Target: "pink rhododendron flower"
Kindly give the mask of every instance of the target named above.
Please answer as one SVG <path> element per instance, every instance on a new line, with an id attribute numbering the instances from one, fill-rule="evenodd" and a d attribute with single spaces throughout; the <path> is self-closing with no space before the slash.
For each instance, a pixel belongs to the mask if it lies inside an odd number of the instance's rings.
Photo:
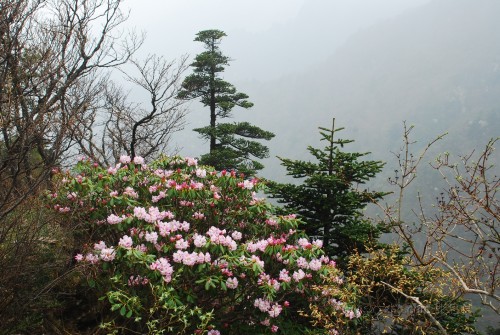
<path id="1" fill-rule="evenodd" d="M 266 223 L 267 225 L 275 227 L 278 226 L 278 222 L 277 220 L 273 218 L 270 218 L 266 220 Z"/>
<path id="2" fill-rule="evenodd" d="M 271 331 L 272 333 L 276 333 L 279 329 L 279 327 L 275 325 L 271 326 Z"/>
<path id="3" fill-rule="evenodd" d="M 205 263 L 210 263 L 211 261 L 211 256 L 207 251 L 204 255 L 204 259 Z"/>
<path id="4" fill-rule="evenodd" d="M 190 184 L 190 188 L 196 190 L 202 190 L 204 188 L 204 184 L 199 182 L 191 182 Z"/>
<path id="5" fill-rule="evenodd" d="M 99 241 L 99 242 L 94 244 L 94 249 L 97 250 L 101 250 L 107 247 L 106 246 L 106 245 L 104 241 Z"/>
<path id="6" fill-rule="evenodd" d="M 269 301 L 265 299 L 259 298 L 257 298 L 254 302 L 254 307 L 258 308 L 260 311 L 264 312 L 268 312 L 271 307 L 271 305 Z"/>
<path id="7" fill-rule="evenodd" d="M 207 254 L 192 252 L 194 253 L 190 253 L 186 251 L 178 250 L 177 251 L 173 253 L 172 257 L 173 261 L 177 263 L 181 263 L 188 266 L 192 266 L 196 264 L 208 263 L 211 259 L 210 254 L 206 253 Z"/>
<path id="8" fill-rule="evenodd" d="M 251 181 L 245 180 L 243 182 L 239 182 L 238 185 L 238 187 L 245 189 L 251 189 L 255 186 L 254 185 Z"/>
<path id="9" fill-rule="evenodd" d="M 110 214 L 107 218 L 107 220 L 108 224 L 112 225 L 117 224 L 123 221 L 125 218 L 124 216 L 120 217 L 114 214 Z"/>
<path id="10" fill-rule="evenodd" d="M 255 205 L 261 203 L 262 203 L 266 200 L 263 198 L 257 197 L 257 193 L 256 192 L 252 192 L 252 199 L 249 203 L 249 205 Z"/>
<path id="11" fill-rule="evenodd" d="M 113 261 L 115 257 L 115 250 L 111 247 L 109 248 L 104 248 L 101 250 L 100 257 L 103 261 L 108 262 Z"/>
<path id="12" fill-rule="evenodd" d="M 70 200 L 75 200 L 77 198 L 77 194 L 74 192 L 69 193 L 67 195 L 67 199 Z"/>
<path id="13" fill-rule="evenodd" d="M 131 162 L 131 160 L 130 156 L 124 155 L 122 155 L 119 160 L 121 162 L 119 163 L 126 164 L 127 164 Z"/>
<path id="14" fill-rule="evenodd" d="M 166 197 L 166 193 L 164 191 L 160 191 L 158 195 L 156 196 L 152 196 L 152 202 L 155 203 Z"/>
<path id="15" fill-rule="evenodd" d="M 215 244 L 222 245 L 227 247 L 231 250 L 233 251 L 237 249 L 237 245 L 235 241 L 233 240 L 231 236 L 227 236 L 223 235 L 226 234 L 226 230 L 220 230 L 219 228 L 212 226 L 206 234 L 210 237 L 210 241 Z"/>
<path id="16" fill-rule="evenodd" d="M 196 233 L 193 236 L 193 242 L 196 247 L 200 248 L 205 246 L 207 241 L 205 237 Z"/>
<path id="17" fill-rule="evenodd" d="M 205 218 L 205 215 L 202 213 L 196 212 L 191 216 L 196 219 L 201 220 Z"/>
<path id="18" fill-rule="evenodd" d="M 253 253 L 257 250 L 264 252 L 269 243 L 268 242 L 267 240 L 260 240 L 254 243 L 250 241 L 247 245 L 247 250 L 252 253 Z"/>
<path id="19" fill-rule="evenodd" d="M 97 255 L 90 253 L 88 253 L 85 257 L 85 261 L 92 263 L 90 264 L 95 264 L 99 261 L 99 257 Z"/>
<path id="20" fill-rule="evenodd" d="M 164 277 L 164 281 L 167 282 L 167 283 L 171 281 L 173 272 L 173 268 L 170 264 L 167 259 L 162 257 L 157 260 L 150 265 L 150 269 L 155 271 L 159 271 L 162 275 Z"/>
<path id="21" fill-rule="evenodd" d="M 307 269 L 309 268 L 309 264 L 305 258 L 303 257 L 299 257 L 296 262 L 298 267 L 302 269 Z"/>
<path id="22" fill-rule="evenodd" d="M 177 240 L 175 244 L 175 248 L 179 250 L 184 250 L 188 248 L 189 246 L 189 242 L 181 238 L 182 239 Z"/>
<path id="23" fill-rule="evenodd" d="M 161 220 L 166 219 L 174 219 L 175 215 L 170 211 L 162 211 L 161 213 L 162 217 Z"/>
<path id="24" fill-rule="evenodd" d="M 303 248 L 307 248 L 312 244 L 305 238 L 300 238 L 297 243 L 298 243 L 299 246 Z"/>
<path id="25" fill-rule="evenodd" d="M 322 263 L 327 264 L 330 262 L 329 257 L 324 255 L 320 255 L 322 256 L 319 258 Z"/>
<path id="26" fill-rule="evenodd" d="M 113 175 L 115 175 L 119 169 L 120 168 L 118 167 L 122 165 L 118 165 L 115 167 L 109 167 L 107 170 L 108 174 Z"/>
<path id="27" fill-rule="evenodd" d="M 126 187 L 123 193 L 123 194 L 132 198 L 137 199 L 138 197 L 138 193 L 131 187 Z"/>
<path id="28" fill-rule="evenodd" d="M 143 220 L 149 215 L 146 210 L 142 207 L 135 207 L 134 210 L 134 216 L 138 219 Z"/>
<path id="29" fill-rule="evenodd" d="M 200 178 L 205 178 L 207 173 L 205 169 L 197 168 L 195 174 L 196 172 L 196 176 Z"/>
<path id="30" fill-rule="evenodd" d="M 127 235 L 125 235 L 121 238 L 120 239 L 118 245 L 126 249 L 130 249 L 132 247 L 133 243 L 133 242 L 132 238 Z"/>
<path id="31" fill-rule="evenodd" d="M 251 260 L 254 264 L 255 263 L 262 268 L 264 267 L 264 261 L 261 260 L 258 256 L 254 255 L 251 256 Z"/>
<path id="32" fill-rule="evenodd" d="M 188 166 L 197 166 L 198 162 L 197 159 L 189 157 L 185 157 L 185 159 L 187 163 Z"/>
<path id="33" fill-rule="evenodd" d="M 140 245 L 135 247 L 135 249 L 144 253 L 148 252 L 147 251 L 147 247 L 143 244 Z"/>
<path id="34" fill-rule="evenodd" d="M 208 335 L 220 335 L 220 332 L 217 330 L 209 330 L 207 334 Z"/>
<path id="35" fill-rule="evenodd" d="M 116 197 L 119 193 L 119 192 L 115 190 L 115 191 L 110 192 L 109 195 L 109 196 L 114 197 Z"/>
<path id="36" fill-rule="evenodd" d="M 60 209 L 59 207 L 59 212 L 64 213 L 69 212 L 71 210 L 70 207 L 61 207 Z"/>
<path id="37" fill-rule="evenodd" d="M 237 241 L 241 240 L 242 236 L 242 233 L 237 231 L 234 231 L 231 235 L 232 238 Z"/>
<path id="38" fill-rule="evenodd" d="M 293 279 L 297 282 L 298 282 L 304 278 L 305 276 L 305 272 L 301 269 L 297 270 L 299 271 L 294 271 L 294 273 L 292 275 Z"/>
<path id="39" fill-rule="evenodd" d="M 322 264 L 321 260 L 318 259 L 314 259 L 310 261 L 308 266 L 310 270 L 315 271 L 317 271 L 321 269 Z"/>
<path id="40" fill-rule="evenodd" d="M 76 254 L 74 258 L 77 262 L 81 262 L 84 258 L 85 257 L 81 254 L 77 254 L 77 256 Z"/>
<path id="41" fill-rule="evenodd" d="M 282 308 L 279 304 L 275 303 L 277 304 L 272 305 L 268 312 L 271 318 L 275 318 L 278 317 L 282 310 Z"/>
<path id="42" fill-rule="evenodd" d="M 188 222 L 184 221 L 180 224 L 180 229 L 184 231 L 184 232 L 188 232 L 190 228 L 190 224 Z"/>
<path id="43" fill-rule="evenodd" d="M 317 239 L 313 241 L 312 244 L 319 248 L 322 248 L 323 244 L 323 242 L 324 241 L 320 240 Z"/>
<path id="44" fill-rule="evenodd" d="M 291 276 L 290 278 L 288 270 L 284 269 L 283 268 L 280 272 L 279 276 L 279 280 L 280 280 L 284 282 L 290 282 L 291 280 Z"/>
<path id="45" fill-rule="evenodd" d="M 209 253 L 208 252 L 204 254 L 201 252 L 200 251 L 197 255 L 197 263 L 201 264 L 204 263 L 210 263 L 211 259 L 211 257 Z"/>
<path id="46" fill-rule="evenodd" d="M 133 162 L 134 164 L 139 165 L 143 165 L 144 163 L 144 158 L 140 156 L 136 156 L 135 158 L 134 156 Z"/>
<path id="47" fill-rule="evenodd" d="M 280 284 L 277 280 L 270 277 L 271 276 L 263 272 L 259 275 L 258 285 L 261 286 L 266 285 L 272 287 L 277 291 L 280 289 Z"/>
<path id="48" fill-rule="evenodd" d="M 232 289 L 236 289 L 238 285 L 238 279 L 235 277 L 231 278 L 229 278 L 226 280 L 226 284 L 227 288 Z"/>
<path id="49" fill-rule="evenodd" d="M 157 232 L 146 232 L 144 237 L 146 241 L 151 243 L 156 244 L 158 239 L 158 235 Z"/>
<path id="50" fill-rule="evenodd" d="M 361 311 L 358 309 L 354 310 L 350 309 L 346 310 L 344 310 L 344 316 L 345 316 L 350 319 L 359 318 L 361 315 Z"/>

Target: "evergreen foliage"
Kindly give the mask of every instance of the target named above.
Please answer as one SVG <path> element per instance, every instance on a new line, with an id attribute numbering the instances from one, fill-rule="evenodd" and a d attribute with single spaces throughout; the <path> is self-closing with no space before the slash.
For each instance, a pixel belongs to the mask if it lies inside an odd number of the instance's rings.
<path id="1" fill-rule="evenodd" d="M 230 117 L 233 108 L 237 106 L 247 109 L 254 105 L 247 100 L 248 95 L 237 91 L 233 85 L 223 80 L 220 75 L 231 60 L 220 51 L 219 46 L 221 39 L 227 35 L 219 30 L 206 30 L 198 33 L 195 41 L 202 42 L 206 50 L 196 56 L 195 60 L 191 65 L 194 73 L 186 77 L 182 85 L 182 89 L 178 96 L 181 99 L 200 99 L 204 106 L 208 106 L 210 110 L 210 124 L 205 127 L 193 129 L 210 142 L 210 152 L 201 156 L 201 163 L 211 165 L 220 170 L 227 169 L 252 174 L 264 167 L 253 158 L 261 159 L 268 157 L 269 152 L 267 147 L 256 141 L 260 139 L 269 140 L 274 137 L 273 133 L 264 130 L 247 122 L 225 123 L 219 123 L 218 119 Z"/>
<path id="2" fill-rule="evenodd" d="M 354 141 L 342 139 L 335 139 L 334 135 L 345 128 L 335 128 L 334 119 L 332 129 L 320 127 L 321 140 L 327 141 L 327 146 L 323 149 L 308 147 L 308 151 L 314 156 L 317 162 L 310 162 L 281 158 L 282 164 L 287 169 L 287 174 L 295 178 L 301 179 L 301 184 L 288 184 L 270 183 L 270 190 L 272 197 L 277 198 L 279 202 L 285 204 L 284 208 L 298 213 L 306 223 L 305 231 L 310 236 L 323 239 L 324 247 L 327 254 L 341 259 L 346 257 L 354 251 L 364 252 L 369 243 L 376 240 L 381 232 L 380 228 L 373 225 L 370 221 L 363 217 L 362 211 L 368 203 L 375 199 L 379 199 L 384 196 L 384 192 L 375 192 L 359 188 L 381 171 L 384 164 L 380 161 L 364 161 L 360 160 L 369 153 L 351 153 L 343 151 L 343 147 Z"/>

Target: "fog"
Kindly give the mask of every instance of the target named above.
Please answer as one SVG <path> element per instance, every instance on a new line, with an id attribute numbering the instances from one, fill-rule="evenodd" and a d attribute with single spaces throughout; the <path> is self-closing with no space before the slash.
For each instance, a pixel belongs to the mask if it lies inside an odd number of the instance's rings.
<path id="1" fill-rule="evenodd" d="M 234 60 L 227 72 L 227 78 L 232 81 L 238 81 L 251 79 L 260 81 L 275 78 L 287 74 L 306 71 L 311 66 L 327 58 L 354 33 L 405 12 L 428 2 L 430 0 L 341 0 L 237 0 L 140 0 L 126 2 L 126 7 L 131 11 L 127 26 L 146 33 L 147 39 L 139 54 L 155 53 L 173 59 L 185 54 L 194 55 L 199 52 L 201 46 L 193 41 L 196 32 L 207 29 L 217 29 L 225 31 L 228 36 L 223 42 L 222 50 Z"/>
<path id="2" fill-rule="evenodd" d="M 288 107 L 281 109 L 267 103 L 269 90 L 262 94 L 258 89 L 264 85 L 272 85 L 284 107 L 292 101 L 293 96 L 287 96 L 279 81 L 289 82 L 289 76 L 307 75 L 326 61 L 353 36 L 425 5 L 429 0 L 400 1 L 396 0 L 364 0 L 336 1 L 328 0 L 222 1 L 207 1 L 203 0 L 177 1 L 148 0 L 126 2 L 131 14 L 126 27 L 144 32 L 147 38 L 137 56 L 139 58 L 151 53 L 162 55 L 169 59 L 174 59 L 186 54 L 192 57 L 202 51 L 202 46 L 193 40 L 197 32 L 206 29 L 219 29 L 225 31 L 228 36 L 222 41 L 221 50 L 233 60 L 224 73 L 224 79 L 234 84 L 238 89 L 250 95 L 250 100 L 256 104 L 249 112 L 235 109 L 233 115 L 236 120 L 248 120 L 266 129 L 265 123 L 276 123 L 267 114 L 271 113 L 287 119 L 283 126 L 295 119 L 295 113 L 305 113 L 310 123 L 307 128 L 308 136 L 314 142 L 317 126 L 330 124 L 332 115 L 323 116 L 327 110 L 294 110 Z M 206 151 L 206 144 L 199 140 L 191 129 L 205 125 L 209 120 L 201 105 L 194 102 L 189 105 L 192 112 L 188 115 L 186 129 L 174 136 L 173 150 L 180 148 L 182 154 L 196 156 Z M 286 133 L 298 125 L 293 123 L 282 129 L 274 127 L 269 128 L 276 133 L 276 139 L 271 142 L 271 158 L 266 164 L 267 175 L 279 178 L 276 168 L 278 162 L 273 156 L 294 153 L 304 154 L 310 142 L 303 138 L 288 139 Z M 340 118 L 340 124 L 349 127 L 344 119 Z M 309 97 L 304 96 L 302 101 L 307 103 Z"/>
<path id="3" fill-rule="evenodd" d="M 222 76 L 239 90 L 249 95 L 254 107 L 249 110 L 234 109 L 231 121 L 247 121 L 275 133 L 276 137 L 268 143 L 271 153 L 261 174 L 266 177 L 278 180 L 286 178 L 276 156 L 308 160 L 307 145 L 319 146 L 318 126 L 329 126 L 334 116 L 338 126 L 347 127 L 342 137 L 356 140 L 348 150 L 374 153 L 371 158 L 388 162 L 386 171 L 393 171 L 394 158 L 391 153 L 400 148 L 403 121 L 415 126 L 416 151 L 435 137 L 446 132 L 450 134 L 432 150 L 428 160 L 443 151 L 464 154 L 485 144 L 489 138 L 499 136 L 500 108 L 500 0 L 354 0 L 344 1 L 324 0 L 190 1 L 156 0 L 136 1 L 126 2 L 130 13 L 127 28 L 143 31 L 147 36 L 138 58 L 154 52 L 171 60 L 187 54 L 192 57 L 203 50 L 201 44 L 193 41 L 196 33 L 206 29 L 224 30 L 228 36 L 221 42 L 221 50 L 233 60 Z M 179 149 L 182 155 L 197 156 L 208 151 L 208 144 L 198 138 L 191 129 L 208 125 L 208 113 L 200 103 L 193 101 L 189 105 L 186 128 L 173 136 L 172 151 Z M 424 181 L 422 185 L 434 185 L 434 181 Z M 432 187 L 439 193 L 440 187 Z"/>

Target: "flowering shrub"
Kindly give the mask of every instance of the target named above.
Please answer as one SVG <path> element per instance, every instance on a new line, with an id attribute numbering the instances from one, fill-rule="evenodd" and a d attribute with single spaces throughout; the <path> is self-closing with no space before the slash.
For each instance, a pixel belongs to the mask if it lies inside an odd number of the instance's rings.
<path id="1" fill-rule="evenodd" d="M 141 158 L 124 156 L 116 166 L 104 169 L 86 159 L 78 162 L 75 175 L 64 174 L 61 188 L 50 196 L 53 208 L 82 225 L 90 240 L 75 257 L 76 261 L 87 269 L 89 284 L 102 292 L 114 314 L 103 322 L 103 327 L 147 333 L 203 334 L 256 333 L 303 333 L 310 325 L 309 319 L 305 317 L 310 301 L 319 300 L 312 288 L 336 270 L 334 262 L 323 254 L 321 240 L 310 241 L 298 229 L 299 221 L 294 215 L 280 216 L 273 214 L 273 206 L 255 195 L 263 187 L 257 179 L 247 180 L 233 172 L 217 172 L 209 167 L 198 166 L 194 158 L 164 157 L 147 166 Z"/>

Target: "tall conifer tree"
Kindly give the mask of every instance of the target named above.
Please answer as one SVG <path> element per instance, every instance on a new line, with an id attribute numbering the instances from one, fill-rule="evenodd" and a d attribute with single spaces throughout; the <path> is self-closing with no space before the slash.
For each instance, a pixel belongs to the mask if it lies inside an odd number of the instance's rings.
<path id="1" fill-rule="evenodd" d="M 201 163 L 211 165 L 220 170 L 225 169 L 232 169 L 249 174 L 253 174 L 264 167 L 256 160 L 268 157 L 269 151 L 267 147 L 256 141 L 260 139 L 269 140 L 274 137 L 273 133 L 264 130 L 247 122 L 227 123 L 219 123 L 219 119 L 230 117 L 233 108 L 237 106 L 247 109 L 254 105 L 247 100 L 248 95 L 237 91 L 233 85 L 223 80 L 220 75 L 229 64 L 230 59 L 221 52 L 219 46 L 221 39 L 227 35 L 219 30 L 207 30 L 197 33 L 195 40 L 204 44 L 205 51 L 197 55 L 194 61 L 191 65 L 194 69 L 192 74 L 185 79 L 182 85 L 182 90 L 179 94 L 180 99 L 199 99 L 210 111 L 210 124 L 205 127 L 193 129 L 210 142 L 210 152 L 201 156 Z"/>
<path id="2" fill-rule="evenodd" d="M 311 162 L 281 158 L 282 165 L 286 167 L 287 174 L 295 178 L 301 179 L 302 184 L 288 184 L 270 183 L 270 190 L 272 197 L 277 198 L 279 202 L 285 204 L 284 208 L 299 214 L 306 223 L 305 230 L 309 236 L 322 239 L 325 250 L 329 255 L 342 259 L 351 254 L 356 249 L 360 252 L 364 252 L 369 241 L 375 241 L 381 231 L 369 221 L 363 218 L 362 211 L 371 200 L 381 198 L 384 193 L 361 189 L 361 186 L 382 170 L 383 163 L 379 161 L 366 161 L 360 160 L 369 153 L 351 153 L 343 151 L 343 146 L 354 141 L 334 138 L 335 134 L 345 128 L 335 129 L 335 118 L 331 129 L 320 127 L 321 140 L 326 141 L 328 145 L 323 149 L 319 149 L 309 146 L 308 150 L 317 161 Z"/>

